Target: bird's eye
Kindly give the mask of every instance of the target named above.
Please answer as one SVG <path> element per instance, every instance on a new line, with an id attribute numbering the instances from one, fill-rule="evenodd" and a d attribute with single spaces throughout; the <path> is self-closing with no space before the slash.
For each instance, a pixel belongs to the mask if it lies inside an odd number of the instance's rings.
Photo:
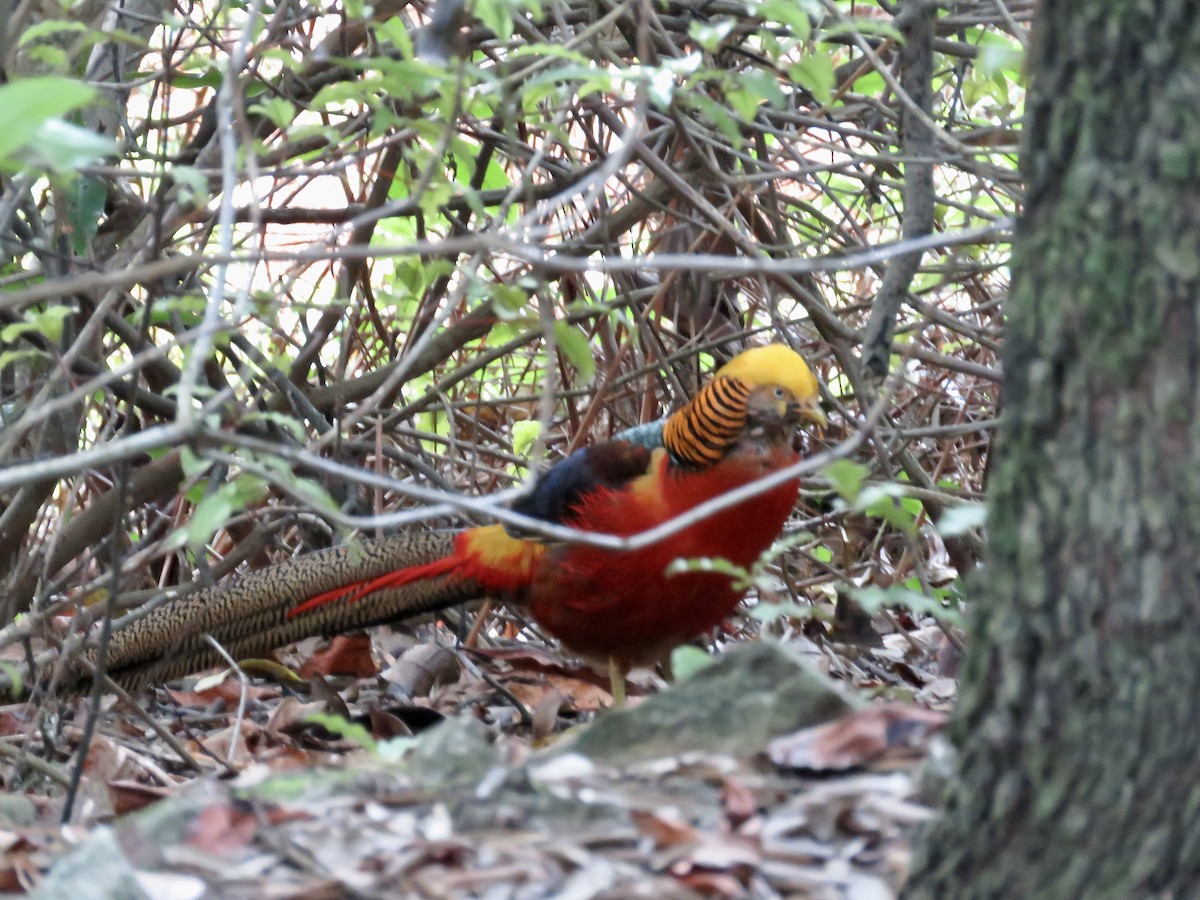
<path id="1" fill-rule="evenodd" d="M 785 390 L 781 387 L 777 386 L 774 390 L 773 394 L 775 398 L 780 399 L 784 398 L 785 394 Z"/>

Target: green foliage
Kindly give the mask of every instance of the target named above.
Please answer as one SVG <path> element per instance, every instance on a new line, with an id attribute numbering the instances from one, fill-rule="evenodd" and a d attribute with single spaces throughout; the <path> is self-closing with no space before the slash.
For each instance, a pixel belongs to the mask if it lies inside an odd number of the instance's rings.
<path id="1" fill-rule="evenodd" d="M 531 420 L 529 421 L 516 421 L 511 425 L 512 448 L 514 454 L 518 456 L 525 456 L 541 434 L 542 429 L 541 422 Z"/>
<path id="2" fill-rule="evenodd" d="M 371 753 L 376 753 L 379 744 L 365 727 L 357 723 L 352 722 L 341 716 L 319 712 L 312 712 L 305 717 L 305 721 L 318 725 L 348 741 Z"/>
<path id="3" fill-rule="evenodd" d="M 881 38 L 888 38 L 898 43 L 903 43 L 904 38 L 897 28 L 887 21 L 868 18 L 855 18 L 846 23 L 835 23 L 826 28 L 822 28 L 822 38 L 832 38 L 855 33 L 868 37 Z"/>
<path id="4" fill-rule="evenodd" d="M 717 573 L 727 575 L 737 588 L 745 589 L 752 585 L 755 579 L 753 571 L 737 565 L 723 558 L 703 557 L 698 557 L 687 559 L 676 559 L 665 570 L 668 577 L 686 573 Z"/>
<path id="5" fill-rule="evenodd" d="M 248 112 L 263 116 L 268 119 L 282 131 L 288 130 L 296 116 L 296 108 L 294 104 L 282 97 L 270 97 L 262 100 L 248 107 Z"/>
<path id="6" fill-rule="evenodd" d="M 187 546 L 194 551 L 202 549 L 217 531 L 225 527 L 236 513 L 260 502 L 267 495 L 267 484 L 257 476 L 244 474 L 218 486 L 215 490 L 203 494 L 196 504 L 189 521 L 172 535 L 167 544 L 169 550 Z"/>
<path id="7" fill-rule="evenodd" d="M 693 21 L 689 27 L 689 36 L 701 47 L 709 53 L 716 53 L 724 39 L 732 32 L 738 21 L 732 18 L 721 18 L 710 21 Z"/>
<path id="8" fill-rule="evenodd" d="M 85 176 L 80 176 L 71 180 L 67 189 L 68 217 L 71 228 L 72 249 L 80 256 L 86 256 L 92 240 L 97 233 L 107 198 L 106 186 L 99 180 Z"/>
<path id="9" fill-rule="evenodd" d="M 826 107 L 833 101 L 833 89 L 835 85 L 835 66 L 832 53 L 813 51 L 805 54 L 801 60 L 790 65 L 787 70 L 790 78 L 811 93 L 816 100 Z"/>
<path id="10" fill-rule="evenodd" d="M 157 300 L 150 311 L 149 320 L 152 325 L 161 326 L 170 326 L 177 321 L 187 328 L 196 327 L 202 321 L 206 303 L 205 298 L 196 294 L 167 295 Z M 130 314 L 125 318 L 130 325 L 139 326 L 141 322 L 142 311 L 136 314 Z"/>
<path id="11" fill-rule="evenodd" d="M 22 79 L 0 86 L 0 171 L 14 171 L 24 168 L 57 172 L 71 172 L 101 156 L 114 152 L 116 148 L 112 141 L 63 121 L 60 117 L 77 110 L 94 100 L 97 92 L 91 87 L 69 79 L 46 76 Z"/>
<path id="12" fill-rule="evenodd" d="M 33 364 L 35 361 L 44 359 L 48 356 L 43 352 L 33 348 L 21 348 L 19 349 L 7 349 L 0 352 L 0 369 L 10 365 L 15 365 L 23 363 Z"/>
<path id="13" fill-rule="evenodd" d="M 908 496 L 908 488 L 902 483 L 865 483 L 869 470 L 864 466 L 851 460 L 843 459 L 832 462 L 821 471 L 843 500 L 845 508 L 882 520 L 898 530 L 911 533 L 915 532 L 917 520 L 923 509 L 921 502 Z"/>
<path id="14" fill-rule="evenodd" d="M 760 17 L 768 23 L 777 23 L 787 26 L 791 31 L 791 37 L 801 40 L 807 40 L 811 34 L 813 19 L 821 19 L 824 15 L 822 4 L 813 0 L 756 0 L 747 4 L 751 14 Z"/>
<path id="15" fill-rule="evenodd" d="M 22 32 L 17 47 L 26 48 L 39 41 L 60 37 L 65 34 L 83 34 L 89 31 L 88 27 L 81 22 L 54 19 L 50 19 L 28 25 Z"/>
<path id="16" fill-rule="evenodd" d="M 24 667 L 7 660 L 0 659 L 0 672 L 9 686 L 9 694 L 15 700 L 21 700 L 24 695 Z"/>
<path id="17" fill-rule="evenodd" d="M 771 577 L 767 569 L 791 549 L 813 540 L 813 535 L 806 532 L 798 532 L 776 541 L 755 563 L 749 570 L 721 558 L 702 557 L 687 559 L 677 559 L 668 566 L 665 573 L 668 577 L 689 572 L 711 572 L 724 574 L 730 577 L 735 590 L 745 591 L 751 588 L 768 589 L 771 585 Z"/>
<path id="18" fill-rule="evenodd" d="M 586 382 L 592 379 L 595 373 L 595 362 L 587 338 L 579 331 L 565 322 L 559 321 L 554 323 L 553 331 L 556 346 L 576 369 L 581 379 Z"/>
<path id="19" fill-rule="evenodd" d="M 901 482 L 867 483 L 868 468 L 850 460 L 838 460 L 823 469 L 823 473 L 842 499 L 844 508 L 882 521 L 899 531 L 914 535 L 923 509 L 921 502 L 907 495 L 908 487 Z M 915 581 L 905 586 L 893 586 L 885 589 L 872 586 L 850 588 L 852 596 L 869 612 L 873 613 L 886 606 L 903 606 L 915 612 L 929 614 L 946 623 L 960 624 L 961 619 L 949 590 L 935 589 L 933 598 L 922 593 L 920 583 Z M 985 510 L 981 504 L 964 503 L 952 507 L 944 513 L 939 527 L 943 535 L 952 536 L 983 525 Z"/>
<path id="20" fill-rule="evenodd" d="M 981 29 L 971 29 L 972 40 L 979 45 L 980 51 L 970 76 L 964 80 L 962 89 L 964 102 L 969 107 L 976 107 L 989 100 L 1006 112 L 1014 111 L 1019 99 L 1023 97 L 1023 70 L 1025 55 L 1024 48 L 1016 41 L 1004 35 Z"/>
<path id="21" fill-rule="evenodd" d="M 864 488 L 851 508 L 874 518 L 881 519 L 897 530 L 915 534 L 917 524 L 917 519 L 923 508 L 919 500 L 906 496 L 908 490 L 904 485 L 896 483 L 870 484 Z"/>
<path id="22" fill-rule="evenodd" d="M 710 350 L 712 334 L 688 334 L 667 314 L 667 292 L 650 300 L 621 269 L 640 253 L 658 252 L 663 225 L 743 235 L 776 261 L 817 260 L 896 238 L 904 218 L 904 151 L 895 96 L 869 64 L 850 82 L 844 72 L 863 59 L 847 32 L 898 41 L 891 16 L 871 0 L 756 0 L 679 15 L 592 18 L 536 0 L 476 0 L 465 10 L 472 24 L 445 63 L 416 55 L 414 21 L 359 0 L 269 22 L 239 0 L 202 17 L 170 12 L 157 31 L 115 36 L 120 52 L 153 33 L 153 52 L 125 69 L 129 82 L 99 92 L 69 78 L 20 78 L 0 88 L 0 166 L 35 176 L 12 214 L 16 239 L 0 261 L 3 290 L 16 294 L 59 277 L 197 259 L 198 267 L 121 281 L 112 324 L 98 323 L 112 367 L 158 346 L 163 366 L 137 372 L 139 391 L 174 398 L 171 371 L 189 363 L 218 271 L 227 279 L 223 326 L 194 393 L 199 404 L 230 384 L 197 447 L 213 446 L 223 432 L 267 422 L 300 444 L 315 438 L 261 369 L 288 369 L 302 347 L 318 351 L 300 387 L 341 430 L 347 460 L 370 451 L 373 421 L 395 424 L 355 382 L 418 348 L 433 368 L 405 381 L 387 400 L 409 411 L 393 446 L 421 454 L 430 481 L 468 492 L 500 485 L 522 466 L 470 446 L 506 418 L 482 414 L 466 429 L 458 411 L 514 396 L 524 403 L 553 381 L 570 391 L 553 413 L 586 411 L 595 400 L 580 390 L 600 372 L 615 379 L 591 433 L 634 420 L 656 403 L 677 403 L 691 382 L 634 372 L 647 351 Z M 1011 155 L 984 141 L 1011 142 L 1024 92 L 1021 44 L 995 26 L 957 27 L 936 62 L 934 119 L 971 149 L 965 155 L 938 144 L 936 231 L 951 231 L 1012 215 L 1019 189 Z M 938 423 L 950 422 L 959 397 L 989 412 L 995 391 L 915 355 L 927 349 L 989 361 L 999 320 L 970 307 L 1004 293 L 1007 245 L 990 240 L 927 253 L 911 286 L 921 302 L 903 310 L 897 342 L 914 377 L 900 393 L 946 390 Z M 183 449 L 193 515 L 169 545 L 197 550 L 233 518 L 287 494 L 325 513 L 335 506 L 318 482 L 232 444 L 216 484 L 211 460 Z M 815 301 L 859 331 L 879 272 L 861 268 L 806 275 L 803 303 L 790 291 L 772 292 L 761 304 L 762 273 L 724 282 L 757 343 L 776 332 L 807 340 Z M 65 316 L 89 314 L 70 298 L 14 302 L 0 331 L 0 366 L 16 367 L 21 396 L 42 396 L 38 373 L 55 370 L 37 345 L 62 344 Z M 911 535 L 921 509 L 904 481 L 880 485 L 865 466 L 846 460 L 826 470 L 842 512 L 861 513 Z M 115 39 L 65 19 L 27 22 L 11 51 L 36 69 L 79 73 L 95 41 Z M 101 380 L 89 385 L 79 447 L 105 440 L 129 400 Z M 111 166 L 76 170 L 119 149 L 77 129 L 80 111 L 111 98 L 131 140 Z M 232 89 L 238 150 L 230 159 L 206 131 L 221 86 Z M 677 563 L 720 573 L 742 586 L 778 589 L 761 564 L 744 571 L 717 559 Z M 483 300 L 492 303 L 486 334 L 463 345 L 447 338 Z M 1160 250 L 1159 268 L 1190 276 L 1200 256 L 1184 242 Z M 980 507 L 949 509 L 938 524 L 945 535 L 980 526 Z M 541 435 L 537 421 L 511 421 L 512 448 L 526 456 Z M 852 404 L 855 390 L 818 348 L 828 390 Z M 760 619 L 814 614 L 802 605 L 762 603 L 750 614 Z M 170 405 L 143 404 L 136 415 L 148 426 L 171 421 Z M 230 76 L 230 50 L 245 33 L 251 62 Z M 665 182 L 647 152 L 689 178 L 688 190 Z M 699 351 L 674 372 L 711 371 L 717 356 Z M 1163 147 L 1162 164 L 1186 173 L 1187 148 Z M 967 490 L 979 489 L 973 462 L 954 470 Z M 808 544 L 806 553 L 840 571 L 829 548 Z M 238 210 L 231 233 L 217 220 L 224 200 Z M 375 215 L 367 248 L 350 229 Z M 909 446 L 944 449 L 955 441 L 935 437 Z M 483 353 L 515 348 L 474 372 Z M 40 524 L 74 511 L 47 505 Z M 530 263 L 541 252 L 568 265 Z M 130 338 L 149 321 L 148 345 Z M 641 53 L 645 28 L 656 53 Z M 955 56 L 958 41 L 980 49 Z M 387 463 L 403 478 L 399 454 Z"/>
<path id="23" fill-rule="evenodd" d="M 877 614 L 882 608 L 903 607 L 915 613 L 929 615 L 948 625 L 962 626 L 962 614 L 951 603 L 951 592 L 947 590 L 934 591 L 937 596 L 931 597 L 909 587 L 894 585 L 887 588 L 868 586 L 851 588 L 850 592 L 855 601 L 870 614 Z"/>
<path id="24" fill-rule="evenodd" d="M 418 743 L 419 738 L 402 736 L 383 741 L 377 741 L 366 727 L 338 715 L 313 711 L 305 717 L 306 721 L 322 727 L 328 731 L 356 745 L 365 751 L 380 759 L 388 761 L 399 761 Z"/>
<path id="25" fill-rule="evenodd" d="M 671 656 L 671 672 L 676 682 L 685 681 L 711 664 L 714 659 L 711 654 L 700 648 L 689 644 L 685 644 L 673 649 Z"/>
<path id="26" fill-rule="evenodd" d="M 747 614 L 752 618 L 762 623 L 769 623 L 784 619 L 829 619 L 829 614 L 819 607 L 811 606 L 805 606 L 789 601 L 784 602 L 760 602 L 750 609 Z"/>
<path id="27" fill-rule="evenodd" d="M 124 43 L 137 47 L 143 43 L 122 29 L 97 30 L 90 28 L 82 22 L 62 19 L 46 19 L 23 26 L 17 45 L 28 59 L 39 63 L 41 72 L 67 73 L 74 69 L 78 70 L 82 61 L 88 59 L 88 49 L 99 43 Z"/>
<path id="28" fill-rule="evenodd" d="M 71 307 L 55 304 L 39 309 L 29 309 L 24 312 L 21 321 L 7 325 L 0 329 L 0 343 L 12 344 L 25 334 L 39 334 L 52 343 L 58 343 L 61 339 L 65 320 L 75 312 Z"/>
<path id="29" fill-rule="evenodd" d="M 987 508 L 981 503 L 963 503 L 949 507 L 942 513 L 938 523 L 938 531 L 944 537 L 956 537 L 972 529 L 984 527 L 987 517 Z"/>
<path id="30" fill-rule="evenodd" d="M 848 459 L 840 459 L 832 462 L 823 469 L 822 473 L 835 490 L 839 494 L 849 503 L 854 503 L 858 497 L 869 470 L 863 465 Z"/>

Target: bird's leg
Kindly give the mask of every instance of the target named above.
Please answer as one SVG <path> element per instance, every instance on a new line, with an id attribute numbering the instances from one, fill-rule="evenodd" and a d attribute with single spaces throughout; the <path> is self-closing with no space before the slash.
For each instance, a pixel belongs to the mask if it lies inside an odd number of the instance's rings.
<path id="1" fill-rule="evenodd" d="M 625 673 L 624 668 L 616 657 L 609 657 L 609 664 L 610 690 L 613 700 L 613 708 L 623 707 L 625 700 Z"/>

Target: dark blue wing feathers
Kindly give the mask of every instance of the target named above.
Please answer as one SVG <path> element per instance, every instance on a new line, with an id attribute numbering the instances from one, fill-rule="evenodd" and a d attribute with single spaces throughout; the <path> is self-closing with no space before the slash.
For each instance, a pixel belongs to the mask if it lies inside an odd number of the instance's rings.
<path id="1" fill-rule="evenodd" d="M 524 515 L 553 522 L 568 522 L 579 499 L 600 487 L 618 488 L 647 471 L 651 453 L 646 447 L 624 441 L 609 441 L 579 450 L 554 465 L 539 476 L 532 490 L 513 503 L 513 510 Z"/>

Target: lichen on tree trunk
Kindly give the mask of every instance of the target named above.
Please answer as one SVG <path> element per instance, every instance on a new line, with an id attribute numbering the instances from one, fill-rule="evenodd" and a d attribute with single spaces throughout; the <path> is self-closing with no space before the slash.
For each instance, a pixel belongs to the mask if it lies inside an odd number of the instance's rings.
<path id="1" fill-rule="evenodd" d="M 945 793 L 942 816 L 921 836 L 907 897 L 1200 897 L 1200 566 L 1200 167 L 1200 4 L 1192 0 L 1042 2 L 1031 56 L 1032 86 L 1026 109 L 1028 202 L 1018 232 L 1006 351 L 1005 415 L 991 485 L 991 558 L 974 614 L 974 633 L 953 736 L 962 749 L 957 776 Z"/>

